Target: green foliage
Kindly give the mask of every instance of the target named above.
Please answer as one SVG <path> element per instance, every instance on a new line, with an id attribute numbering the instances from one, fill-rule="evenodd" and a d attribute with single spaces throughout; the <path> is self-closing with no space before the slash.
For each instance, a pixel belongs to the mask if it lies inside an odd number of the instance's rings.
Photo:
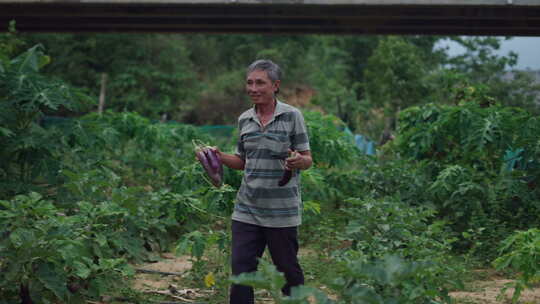
<path id="1" fill-rule="evenodd" d="M 50 58 L 44 54 L 42 46 L 36 45 L 6 63 L 0 71 L 0 100 L 6 108 L 0 114 L 0 156 L 3 160 L 0 166 L 0 174 L 2 182 L 0 184 L 0 197 L 7 197 L 36 188 L 34 183 L 41 173 L 47 170 L 54 171 L 63 143 L 60 139 L 63 135 L 57 130 L 45 130 L 39 122 L 47 112 L 58 110 L 62 108 L 74 110 L 83 97 L 74 90 L 62 83 L 43 76 L 39 71 L 42 67 L 49 63 Z M 54 176 L 50 175 L 46 177 L 54 181 Z"/>
<path id="2" fill-rule="evenodd" d="M 518 279 L 513 283 L 506 286 L 501 291 L 502 295 L 509 286 L 516 288 L 512 297 L 512 303 L 517 303 L 523 290 L 532 287 L 534 283 L 537 283 L 540 278 L 540 230 L 535 227 L 526 231 L 517 231 L 503 241 L 499 253 L 499 257 L 492 262 L 497 270 L 503 270 L 510 269 L 518 272 Z"/>
<path id="3" fill-rule="evenodd" d="M 314 201 L 323 202 L 324 206 L 334 204 L 338 206 L 348 197 L 356 195 L 360 190 L 358 181 L 360 172 L 358 169 L 371 163 L 371 159 L 361 153 L 355 145 L 351 136 L 342 131 L 344 124 L 340 119 L 332 115 L 324 115 L 318 112 L 312 111 L 305 111 L 304 114 L 310 138 L 310 145 L 315 167 L 302 172 L 302 196 L 305 201 Z"/>
<path id="4" fill-rule="evenodd" d="M 0 90 L 5 111 L 0 114 L 0 200 L 0 289 L 0 298 L 15 302 L 26 294 L 38 303 L 82 302 L 114 291 L 116 284 L 132 274 L 125 261 L 153 260 L 155 253 L 176 246 L 178 253 L 192 254 L 195 277 L 207 272 L 208 252 L 228 256 L 227 223 L 243 173 L 225 169 L 223 188 L 215 188 L 204 182 L 200 165 L 195 160 L 190 142 L 195 139 L 214 144 L 215 139 L 189 125 L 154 121 L 163 113 L 183 122 L 233 124 L 239 113 L 249 106 L 242 91 L 245 66 L 257 58 L 274 58 L 287 72 L 281 91 L 284 99 L 298 97 L 295 88 L 308 86 L 315 95 L 312 103 L 330 115 L 305 111 L 315 167 L 301 173 L 305 228 L 312 240 L 324 235 L 321 246 L 336 265 L 330 285 L 337 301 L 330 301 L 325 293 L 310 286 L 297 287 L 289 298 L 279 294 L 284 277 L 263 261 L 260 272 L 232 279 L 236 282 L 268 289 L 277 303 L 308 303 L 308 298 L 319 303 L 420 303 L 449 302 L 448 289 L 459 286 L 460 264 L 451 257 L 451 248 L 490 258 L 495 244 L 515 229 L 526 229 L 538 219 L 539 119 L 524 110 L 502 106 L 494 101 L 531 108 L 532 90 L 522 78 L 522 92 L 515 83 L 507 84 L 499 79 L 504 68 L 513 64 L 512 58 L 493 57 L 490 50 L 497 47 L 497 40 L 471 40 L 467 47 L 478 50 L 445 62 L 439 53 L 430 58 L 436 37 L 365 37 L 232 35 L 226 36 L 192 35 L 179 37 L 140 35 L 38 35 L 22 40 L 13 33 L 0 35 Z M 97 95 L 100 76 L 107 73 L 107 106 L 112 109 L 101 114 L 89 113 L 74 119 L 44 117 L 48 115 L 72 115 L 85 96 L 49 75 L 59 75 L 91 95 Z M 376 138 L 383 128 L 396 128 L 398 135 L 377 157 L 363 156 L 343 130 L 347 127 Z M 527 240 L 507 240 L 501 265 L 521 267 L 535 262 L 536 230 Z M 40 44 L 17 56 L 21 47 L 34 39 L 42 40 L 55 59 L 46 56 Z M 233 140 L 228 140 L 222 149 L 231 152 Z M 400 111 L 398 124 L 387 120 Z M 12 197 L 35 189 L 42 193 Z M 535 280 L 532 270 L 523 286 Z M 224 276 L 228 273 L 220 264 L 217 273 Z M 432 99 L 438 103 L 414 106 Z"/>
<path id="5" fill-rule="evenodd" d="M 50 301 L 61 301 L 65 303 L 85 303 L 84 296 L 95 298 L 117 287 L 122 276 L 133 275 L 133 270 L 126 264 L 126 260 L 106 254 L 109 250 L 109 242 L 118 242 L 115 238 L 109 241 L 105 232 L 115 229 L 107 225 L 111 222 L 102 222 L 103 216 L 114 217 L 119 214 L 111 210 L 104 210 L 95 217 L 90 217 L 83 214 L 71 215 L 64 214 L 49 201 L 43 200 L 39 194 L 32 193 L 27 196 L 18 196 L 10 201 L 0 201 L 0 223 L 3 228 L 0 243 L 0 280 L 0 289 L 3 299 L 13 299 L 19 296 L 28 296 L 36 303 L 50 303 Z M 84 202 L 79 206 L 84 209 Z"/>
<path id="6" fill-rule="evenodd" d="M 475 86 L 483 85 L 491 96 L 505 105 L 510 106 L 519 106 L 539 114 L 540 110 L 536 101 L 540 88 L 533 78 L 522 72 L 518 71 L 512 71 L 512 74 L 508 73 L 517 63 L 518 57 L 516 53 L 511 52 L 506 56 L 497 55 L 496 51 L 500 49 L 502 39 L 494 37 L 451 37 L 452 40 L 460 44 L 466 51 L 462 54 L 448 58 L 446 65 L 454 72 L 462 74 L 462 78 Z"/>
<path id="7" fill-rule="evenodd" d="M 449 59 L 449 62 L 458 69 L 464 72 L 472 73 L 474 78 L 484 82 L 490 79 L 497 77 L 497 73 L 501 71 L 505 68 L 514 66 L 517 62 L 517 54 L 511 52 L 508 57 L 495 55 L 495 51 L 499 49 L 501 44 L 501 39 L 494 37 L 451 37 L 452 40 L 460 44 L 466 49 L 465 53 Z"/>
<path id="8" fill-rule="evenodd" d="M 138 114 L 126 112 L 122 113 L 107 112 L 102 115 L 93 113 L 82 117 L 74 123 L 75 127 L 70 133 L 64 134 L 73 147 L 65 152 L 62 172 L 66 175 L 68 186 L 72 182 L 69 177 L 69 172 L 82 171 L 92 175 L 103 181 L 103 187 L 107 188 L 107 180 L 110 180 L 109 189 L 115 185 L 140 186 L 150 189 L 171 188 L 180 193 L 186 190 L 200 188 L 200 180 L 193 175 L 201 171 L 198 167 L 193 166 L 194 157 L 191 140 L 198 139 L 208 142 L 212 139 L 193 126 L 171 123 L 153 123 Z M 84 191 L 101 192 L 91 196 L 98 200 L 107 191 L 83 186 L 85 181 L 89 181 L 90 176 L 80 181 L 79 187 Z"/>
<path id="9" fill-rule="evenodd" d="M 215 197 L 200 197 L 198 193 L 177 194 L 166 191 L 146 193 L 143 189 L 116 187 L 111 190 L 109 199 L 97 202 L 78 202 L 69 208 L 59 208 L 35 193 L 25 196 L 18 196 L 10 201 L 1 201 L 0 223 L 3 228 L 0 241 L 0 264 L 2 284 L 0 290 L 2 298 L 14 298 L 18 297 L 19 286 L 25 287 L 36 302 L 56 299 L 68 303 L 78 303 L 87 298 L 95 298 L 108 293 L 113 293 L 121 277 L 130 276 L 132 271 L 125 262 L 153 259 L 154 252 L 169 249 L 171 244 L 182 234 L 194 229 L 202 222 L 207 222 L 218 217 L 213 206 Z M 207 246 L 216 245 L 223 251 L 229 241 L 222 232 L 211 233 L 207 236 L 195 231 L 187 234 L 184 238 L 190 246 L 192 254 L 200 259 Z M 224 189 L 221 193 L 228 193 L 233 191 Z M 91 180 L 85 186 L 93 187 Z"/>
<path id="10" fill-rule="evenodd" d="M 379 44 L 367 62 L 367 67 L 365 71 L 366 86 L 366 90 L 371 101 L 377 104 L 382 105 L 389 111 L 387 114 L 392 115 L 412 104 L 421 103 L 422 99 L 426 93 L 423 82 L 423 77 L 426 73 L 426 67 L 420 55 L 417 47 L 403 38 L 394 36 L 379 40 Z"/>
<path id="11" fill-rule="evenodd" d="M 388 255 L 373 262 L 345 261 L 329 286 L 340 296 L 336 301 L 330 299 L 326 293 L 314 287 L 304 286 L 292 287 L 291 296 L 282 296 L 281 289 L 285 282 L 283 274 L 278 272 L 273 265 L 263 260 L 260 261 L 260 270 L 252 273 L 244 273 L 230 279 L 232 283 L 244 285 L 266 290 L 270 293 L 275 303 L 280 304 L 304 304 L 313 303 L 324 304 L 375 303 L 379 304 L 416 303 L 428 304 L 445 303 L 452 303 L 446 292 L 439 289 L 428 279 L 435 277 L 429 274 L 431 266 L 427 263 L 409 262 L 397 256 Z"/>
<path id="12" fill-rule="evenodd" d="M 457 162 L 464 163 L 471 163 L 474 167 L 486 170 L 496 170 L 500 168 L 501 160 L 500 156 L 506 149 L 514 144 L 513 133 L 517 125 L 525 124 L 531 118 L 529 114 L 517 108 L 506 108 L 498 106 L 483 107 L 477 99 L 469 102 L 465 102 L 458 106 L 448 106 L 432 104 L 421 107 L 413 107 L 404 111 L 400 118 L 400 131 L 402 135 L 396 142 L 401 151 L 419 159 L 428 158 L 438 158 L 440 165 Z M 471 86 L 468 90 L 475 90 Z"/>
<path id="13" fill-rule="evenodd" d="M 34 43 L 40 42 L 55 58 L 47 68 L 46 72 L 61 78 L 67 83 L 85 90 L 87 94 L 97 97 L 100 91 L 102 74 L 108 75 L 106 85 L 106 107 L 118 111 L 134 111 L 157 120 L 163 112 L 173 119 L 181 119 L 186 112 L 191 109 L 200 90 L 189 56 L 189 51 L 183 38 L 179 36 L 161 35 L 95 34 L 36 34 L 26 38 Z"/>
<path id="14" fill-rule="evenodd" d="M 352 248 L 362 253 L 368 260 L 388 254 L 397 254 L 404 257 L 413 257 L 418 260 L 437 260 L 436 256 L 450 251 L 452 241 L 449 237 L 449 233 L 445 229 L 445 223 L 438 221 L 431 222 L 435 217 L 435 212 L 432 208 L 424 207 L 412 207 L 398 200 L 390 198 L 381 200 L 352 198 L 347 201 L 346 212 L 348 220 L 348 224 L 346 228 L 344 238 L 352 242 Z"/>
<path id="15" fill-rule="evenodd" d="M 317 303 L 452 303 L 447 292 L 452 288 L 460 287 L 463 270 L 458 262 L 453 259 L 450 254 L 452 240 L 443 222 L 433 221 L 434 213 L 432 209 L 411 207 L 394 199 L 380 200 L 372 200 L 350 199 L 348 203 L 345 217 L 348 223 L 345 231 L 337 234 L 340 241 L 353 244 L 350 248 L 345 247 L 333 253 L 331 259 L 336 264 L 327 275 L 327 286 L 331 288 L 330 292 L 336 300 L 329 300 L 325 292 L 309 286 L 293 288 L 291 297 L 283 297 L 280 293 L 281 285 L 278 272 L 262 260 L 262 269 L 255 273 L 245 274 L 233 279 L 234 283 L 247 285 L 268 290 L 276 303 L 308 303 L 307 298 L 315 299 Z"/>
<path id="16" fill-rule="evenodd" d="M 408 261 L 398 256 L 388 255 L 371 262 L 350 261 L 345 264 L 340 277 L 336 278 L 332 285 L 341 295 L 343 300 L 337 303 L 375 303 L 379 304 L 416 303 L 434 304 L 439 303 L 453 303 L 444 286 L 439 284 L 444 280 L 436 279 L 437 274 L 433 272 L 433 266 L 428 262 L 415 262 Z"/>
<path id="17" fill-rule="evenodd" d="M 50 155 L 35 155 L 37 161 L 48 160 L 51 166 L 35 167 L 35 174 L 29 182 L 52 175 L 56 176 L 47 194 L 56 200 L 55 204 L 44 200 L 39 195 L 21 196 L 2 203 L 2 237 L 0 267 L 7 276 L 0 287 L 2 299 L 13 299 L 29 296 L 37 303 L 52 301 L 77 303 L 115 292 L 115 286 L 131 273 L 125 261 L 141 261 L 154 258 L 154 252 L 165 250 L 184 233 L 194 230 L 200 223 L 218 218 L 231 211 L 235 190 L 227 185 L 218 189 L 200 182 L 202 171 L 196 164 L 191 145 L 193 139 L 208 141 L 212 140 L 192 126 L 176 124 L 155 124 L 135 113 L 119 113 L 107 112 L 102 115 L 90 114 L 78 119 L 49 122 L 45 127 L 40 127 L 51 150 Z M 24 212 L 33 212 L 34 208 L 47 213 L 29 216 Z M 224 246 L 225 240 L 216 241 Z M 7 182 L 14 181 L 11 175 Z"/>
<path id="18" fill-rule="evenodd" d="M 304 114 L 308 130 L 312 154 L 315 154 L 314 161 L 317 166 L 328 167 L 343 166 L 346 164 L 350 164 L 352 160 L 356 158 L 360 155 L 360 151 L 355 146 L 351 138 L 346 137 L 345 133 L 341 130 L 344 126 L 342 121 L 331 115 L 324 115 L 318 112 L 312 111 L 306 111 Z"/>
<path id="19" fill-rule="evenodd" d="M 383 199 L 349 199 L 345 210 L 348 220 L 343 239 L 351 243 L 351 248 L 342 252 L 346 262 L 343 266 L 344 275 L 342 284 L 351 290 L 341 290 L 346 294 L 354 291 L 355 295 L 363 294 L 377 303 L 394 303 L 421 303 L 439 298 L 449 303 L 448 288 L 462 286 L 460 279 L 462 271 L 457 260 L 450 263 L 452 244 L 455 240 L 444 222 L 435 220 L 435 210 L 427 207 L 413 207 L 391 197 Z M 371 287 L 364 286 L 366 280 L 375 284 Z M 387 299 L 401 293 L 400 299 Z M 350 294 L 350 299 L 356 297 Z"/>
<path id="20" fill-rule="evenodd" d="M 358 66 L 351 64 L 351 55 L 346 49 L 346 42 L 342 39 L 335 37 L 318 37 L 320 43 L 312 45 L 306 59 L 309 70 L 306 79 L 313 87 L 317 88 L 317 92 L 312 101 L 313 104 L 321 106 L 329 113 L 338 117 L 353 128 L 356 126 L 355 118 L 359 109 L 357 99 L 357 90 L 359 86 L 359 79 L 351 76 L 358 73 Z M 367 42 L 362 41 L 361 45 L 367 44 Z"/>
<path id="21" fill-rule="evenodd" d="M 275 266 L 262 259 L 259 262 L 260 271 L 249 273 L 243 273 L 238 276 L 234 276 L 230 278 L 230 281 L 235 284 L 250 286 L 256 288 L 267 290 L 276 304 L 304 304 L 313 303 L 307 300 L 311 297 L 315 298 L 317 304 L 327 304 L 334 303 L 322 292 L 313 287 L 303 286 L 293 287 L 291 291 L 291 297 L 282 296 L 281 289 L 286 283 L 284 275 L 276 270 Z"/>
<path id="22" fill-rule="evenodd" d="M 440 215 L 451 222 L 456 232 L 463 233 L 471 229 L 481 233 L 475 244 L 476 248 L 471 248 L 470 240 L 460 244 L 462 248 L 467 248 L 489 255 L 494 244 L 506 237 L 510 231 L 529 227 L 539 213 L 536 201 L 538 196 L 537 179 L 539 173 L 536 159 L 538 158 L 538 137 L 540 126 L 538 118 L 521 109 L 506 107 L 497 104 L 482 91 L 469 86 L 463 92 L 456 106 L 430 104 L 420 107 L 412 107 L 402 112 L 399 123 L 399 134 L 389 150 L 409 160 L 421 160 L 429 170 L 424 171 L 427 176 L 421 202 L 435 205 Z"/>
<path id="23" fill-rule="evenodd" d="M 0 34 L 0 72 L 4 71 L 6 65 L 9 65 L 11 60 L 14 56 L 20 52 L 20 48 L 24 47 L 24 41 L 17 36 L 17 32 L 15 28 L 15 20 L 10 21 L 7 29 L 7 33 Z"/>

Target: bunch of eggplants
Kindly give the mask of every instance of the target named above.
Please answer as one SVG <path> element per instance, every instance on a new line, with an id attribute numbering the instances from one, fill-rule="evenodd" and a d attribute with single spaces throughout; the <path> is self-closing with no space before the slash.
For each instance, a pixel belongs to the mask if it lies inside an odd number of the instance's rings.
<path id="1" fill-rule="evenodd" d="M 212 184 L 216 187 L 221 187 L 223 180 L 223 167 L 222 163 L 214 149 L 208 146 L 197 144 L 195 144 L 195 153 L 197 158 L 201 164 L 210 180 Z"/>

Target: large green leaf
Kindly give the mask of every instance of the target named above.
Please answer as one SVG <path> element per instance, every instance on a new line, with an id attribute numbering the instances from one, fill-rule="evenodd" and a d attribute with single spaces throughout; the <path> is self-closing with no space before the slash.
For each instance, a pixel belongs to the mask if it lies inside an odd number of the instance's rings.
<path id="1" fill-rule="evenodd" d="M 11 241 L 13 246 L 18 249 L 19 248 L 28 246 L 29 247 L 33 245 L 36 240 L 35 234 L 34 231 L 28 229 L 22 228 L 17 228 L 16 230 L 12 231 L 9 235 L 9 237 Z"/>
<path id="2" fill-rule="evenodd" d="M 68 298 L 69 291 L 66 284 L 67 280 L 64 271 L 50 263 L 41 263 L 38 267 L 36 274 L 38 280 L 43 283 L 45 287 L 53 292 L 59 300 L 66 301 Z"/>
<path id="3" fill-rule="evenodd" d="M 39 44 L 34 46 L 22 54 L 13 59 L 11 63 L 18 67 L 19 73 L 38 72 L 39 68 L 46 64 L 51 59 L 46 56 L 42 53 L 43 46 Z"/>
<path id="4" fill-rule="evenodd" d="M 75 274 L 79 277 L 83 279 L 86 279 L 91 273 L 91 269 L 84 264 L 84 263 L 77 261 L 75 261 L 73 265 L 75 269 Z"/>

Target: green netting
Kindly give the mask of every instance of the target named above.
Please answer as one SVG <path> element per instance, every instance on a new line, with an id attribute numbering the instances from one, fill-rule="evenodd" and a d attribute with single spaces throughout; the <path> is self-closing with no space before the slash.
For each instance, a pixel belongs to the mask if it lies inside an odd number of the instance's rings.
<path id="1" fill-rule="evenodd" d="M 235 127 L 226 125 L 208 125 L 206 126 L 200 126 L 199 128 L 204 132 L 208 133 L 213 136 L 225 137 L 229 137 L 233 135 L 233 130 L 234 132 Z"/>

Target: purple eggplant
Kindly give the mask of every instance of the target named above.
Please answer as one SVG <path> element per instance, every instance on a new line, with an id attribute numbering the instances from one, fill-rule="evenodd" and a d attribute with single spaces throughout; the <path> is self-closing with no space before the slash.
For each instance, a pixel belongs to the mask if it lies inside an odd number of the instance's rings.
<path id="1" fill-rule="evenodd" d="M 210 165 L 212 168 L 214 172 L 218 172 L 219 168 L 219 160 L 216 154 L 212 149 L 206 148 L 203 151 L 209 161 Z"/>
<path id="2" fill-rule="evenodd" d="M 210 157 L 210 160 L 211 164 L 214 168 L 220 178 L 220 180 L 223 180 L 223 166 L 221 161 L 214 149 L 209 149 L 209 151 L 208 153 Z"/>
<path id="3" fill-rule="evenodd" d="M 222 164 L 214 151 L 210 149 L 205 147 L 205 148 L 196 149 L 196 156 L 199 161 L 203 167 L 207 175 L 210 179 L 212 184 L 216 187 L 220 187 L 222 183 L 223 177 L 222 179 L 223 173 Z"/>
<path id="4" fill-rule="evenodd" d="M 207 173 L 213 172 L 212 171 L 212 169 L 209 163 L 209 161 L 203 150 L 199 150 L 195 153 L 197 158 Z"/>
<path id="5" fill-rule="evenodd" d="M 216 179 L 216 183 L 219 185 L 213 184 L 217 187 L 221 186 L 222 181 L 223 177 L 223 167 L 221 161 L 218 156 L 216 152 L 212 149 L 208 148 L 207 147 L 204 151 L 206 155 L 213 170 L 214 179 Z"/>
<path id="6" fill-rule="evenodd" d="M 282 187 L 283 186 L 284 186 L 289 182 L 293 175 L 293 170 L 291 170 L 285 169 L 284 173 L 281 178 L 278 182 L 278 186 Z M 296 152 L 293 151 L 290 157 L 296 157 Z"/>
<path id="7" fill-rule="evenodd" d="M 288 170 L 286 169 L 281 179 L 279 180 L 278 185 L 279 186 L 281 187 L 286 185 L 290 180 L 292 178 L 293 172 L 292 170 Z"/>

